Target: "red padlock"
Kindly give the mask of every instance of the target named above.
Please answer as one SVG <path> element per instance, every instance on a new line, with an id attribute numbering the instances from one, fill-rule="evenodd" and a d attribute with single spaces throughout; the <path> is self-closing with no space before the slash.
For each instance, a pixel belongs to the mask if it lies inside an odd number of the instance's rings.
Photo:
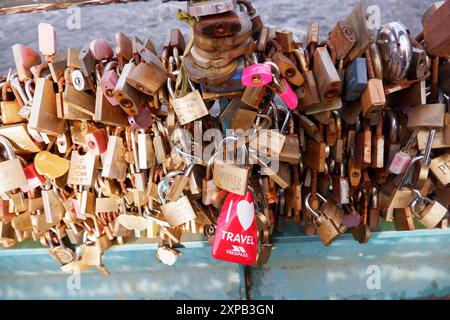
<path id="1" fill-rule="evenodd" d="M 89 152 L 95 155 L 99 155 L 104 153 L 107 149 L 107 143 L 108 145 L 106 130 L 102 128 L 86 134 L 86 141 Z"/>
<path id="2" fill-rule="evenodd" d="M 25 186 L 21 187 L 22 192 L 27 192 L 31 191 L 31 190 L 41 186 L 45 183 L 46 179 L 37 172 L 35 168 L 34 163 L 32 163 L 24 168 L 24 170 L 25 176 L 28 182 L 29 183 Z"/>
<path id="3" fill-rule="evenodd" d="M 258 249 L 257 242 L 257 234 L 256 213 L 253 194 L 249 190 L 245 196 L 241 196 L 231 193 L 229 193 L 224 203 L 219 217 L 217 223 L 217 227 L 212 246 L 212 256 L 217 259 L 240 264 L 249 265 L 256 263 Z"/>

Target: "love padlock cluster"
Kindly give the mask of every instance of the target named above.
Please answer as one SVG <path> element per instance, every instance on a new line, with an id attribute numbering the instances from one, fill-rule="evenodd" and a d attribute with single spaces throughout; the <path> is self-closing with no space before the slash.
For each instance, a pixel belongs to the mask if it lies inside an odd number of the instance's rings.
<path id="1" fill-rule="evenodd" d="M 115 46 L 102 39 L 92 40 L 84 47 L 57 51 L 55 30 L 50 24 L 38 25 L 39 53 L 19 43 L 12 47 L 16 69 L 2 78 L 0 142 L 6 159 L 0 163 L 0 233 L 3 246 L 8 247 L 29 238 L 43 243 L 65 272 L 80 272 L 94 266 L 108 274 L 102 260 L 104 252 L 115 243 L 122 244 L 136 238 L 150 238 L 158 243 L 156 258 L 169 266 L 176 262 L 183 240 L 194 234 L 208 237 L 213 258 L 247 265 L 267 263 L 273 248 L 273 234 L 284 232 L 288 219 L 307 235 L 317 234 L 326 247 L 348 231 L 360 243 L 368 243 L 371 232 L 380 230 L 380 223 L 393 222 L 396 230 L 447 228 L 450 199 L 450 115 L 447 110 L 450 91 L 450 1 L 436 3 L 422 16 L 423 31 L 415 37 L 399 21 L 376 26 L 370 18 L 367 2 L 361 1 L 321 42 L 318 23 L 311 24 L 305 35 L 265 26 L 250 0 L 211 0 L 187 3 L 187 12 L 179 10 L 178 19 L 186 21 L 190 31 L 188 42 L 179 29 L 172 29 L 159 55 L 151 40 L 115 33 Z"/>

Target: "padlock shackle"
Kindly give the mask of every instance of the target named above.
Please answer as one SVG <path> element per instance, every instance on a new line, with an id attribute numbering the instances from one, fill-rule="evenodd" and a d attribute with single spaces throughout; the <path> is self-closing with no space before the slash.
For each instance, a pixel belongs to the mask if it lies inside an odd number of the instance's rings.
<path id="1" fill-rule="evenodd" d="M 311 195 L 309 192 L 305 199 L 305 206 L 308 212 L 312 214 L 313 215 L 315 219 L 319 219 L 321 215 L 314 210 L 313 210 L 309 202 Z M 328 202 L 321 194 L 317 193 L 316 192 L 316 196 L 326 204 Z"/>
<path id="2" fill-rule="evenodd" d="M 265 61 L 264 64 L 271 66 L 273 75 L 274 75 L 273 80 L 282 78 L 281 77 L 281 72 L 277 64 L 276 64 L 272 61 Z"/>
<path id="3" fill-rule="evenodd" d="M 404 174 L 397 187 L 397 190 L 399 190 L 404 187 L 404 185 L 406 182 L 409 176 L 410 175 L 415 164 L 416 163 L 424 159 L 424 155 L 421 155 L 414 157 L 409 164 Z"/>
<path id="4" fill-rule="evenodd" d="M 175 152 L 182 156 L 190 159 L 193 164 L 201 163 L 201 161 L 200 157 L 199 157 L 189 154 L 186 152 L 180 149 L 179 146 L 174 146 L 174 150 L 177 151 Z"/>
<path id="5" fill-rule="evenodd" d="M 395 113 L 392 109 L 388 108 L 386 110 L 386 114 L 389 120 L 388 125 L 389 123 L 389 139 L 391 143 L 393 143 L 397 142 L 399 135 L 399 130 L 398 119 Z"/>
<path id="6" fill-rule="evenodd" d="M 0 136 L 0 143 L 6 151 L 8 156 L 9 160 L 14 160 L 16 157 L 13 146 L 12 145 L 7 138 L 1 135 Z"/>
<path id="7" fill-rule="evenodd" d="M 219 142 L 218 147 L 216 151 L 213 155 L 214 156 L 211 157 L 215 159 L 220 153 L 221 150 L 223 153 L 223 147 L 227 141 L 232 141 L 236 142 L 240 140 L 239 139 L 238 137 L 234 135 L 231 135 L 224 138 Z M 247 148 L 245 143 L 243 143 L 240 147 L 240 149 L 242 149 L 244 153 L 245 163 L 246 164 L 243 165 L 248 166 L 249 162 L 249 152 Z"/>

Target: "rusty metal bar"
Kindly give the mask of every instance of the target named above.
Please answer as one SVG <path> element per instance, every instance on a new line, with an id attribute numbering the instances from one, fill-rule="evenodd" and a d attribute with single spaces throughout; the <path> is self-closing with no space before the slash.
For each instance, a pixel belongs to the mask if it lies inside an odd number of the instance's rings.
<path id="1" fill-rule="evenodd" d="M 37 2 L 33 0 L 2 0 L 0 3 L 0 15 L 9 14 L 23 13 L 27 13 L 39 11 L 49 11 L 67 8 L 73 6 L 88 6 L 105 5 L 117 3 L 124 3 L 133 2 L 148 1 L 146 0 L 71 0 L 67 1 L 55 0 L 46 0 Z"/>

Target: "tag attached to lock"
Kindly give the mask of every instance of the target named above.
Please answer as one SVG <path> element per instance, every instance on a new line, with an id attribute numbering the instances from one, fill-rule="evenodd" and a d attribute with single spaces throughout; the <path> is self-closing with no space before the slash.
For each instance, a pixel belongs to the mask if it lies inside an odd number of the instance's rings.
<path id="1" fill-rule="evenodd" d="M 217 223 L 217 227 L 212 247 L 212 255 L 215 259 L 247 265 L 253 265 L 256 261 L 258 249 L 257 242 L 257 229 L 255 208 L 252 194 L 249 190 L 245 196 L 241 196 L 229 193 L 224 203 Z"/>

